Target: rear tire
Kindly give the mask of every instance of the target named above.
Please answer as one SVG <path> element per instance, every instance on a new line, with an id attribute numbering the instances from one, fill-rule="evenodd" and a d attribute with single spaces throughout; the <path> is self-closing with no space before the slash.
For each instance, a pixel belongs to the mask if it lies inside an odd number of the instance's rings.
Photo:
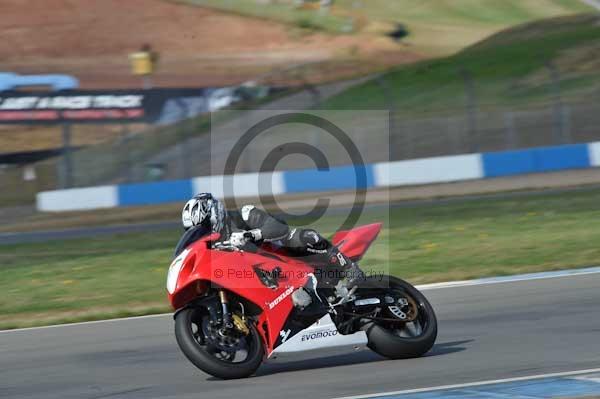
<path id="1" fill-rule="evenodd" d="M 423 326 L 421 334 L 415 337 L 402 337 L 395 334 L 382 326 L 375 324 L 370 325 L 366 330 L 368 341 L 368 347 L 377 353 L 391 359 L 403 359 L 420 357 L 429 351 L 434 345 L 437 335 L 437 320 L 433 308 L 423 294 L 409 283 L 395 277 L 389 276 L 389 281 L 384 281 L 385 287 L 404 291 L 415 300 L 418 305 L 420 312 L 425 312 L 426 320 L 425 326 Z M 372 288 L 375 283 L 381 287 L 381 282 L 368 282 Z"/>
<path id="2" fill-rule="evenodd" d="M 175 322 L 175 334 L 178 345 L 188 360 L 201 370 L 218 378 L 225 379 L 234 379 L 247 377 L 251 375 L 255 372 L 262 362 L 264 351 L 262 341 L 253 323 L 248 323 L 248 327 L 250 332 L 247 338 L 251 346 L 247 358 L 243 362 L 235 363 L 218 359 L 203 349 L 197 340 L 192 329 L 193 317 L 200 309 L 194 308 L 189 308 L 181 311 L 176 315 Z"/>

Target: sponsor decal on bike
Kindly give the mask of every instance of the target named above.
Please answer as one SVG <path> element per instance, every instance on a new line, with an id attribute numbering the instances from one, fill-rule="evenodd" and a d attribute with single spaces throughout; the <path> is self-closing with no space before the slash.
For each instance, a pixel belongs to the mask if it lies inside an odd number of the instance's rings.
<path id="1" fill-rule="evenodd" d="M 282 338 L 281 343 L 285 343 L 289 336 L 291 332 L 291 330 L 289 329 L 285 331 L 281 330 L 280 333 L 279 333 L 281 337 Z"/>
<path id="2" fill-rule="evenodd" d="M 324 330 L 326 331 L 322 331 L 311 333 L 303 334 L 301 340 L 302 341 L 306 341 L 323 338 L 330 337 L 334 336 L 338 334 L 338 330 Z"/>
<path id="3" fill-rule="evenodd" d="M 344 256 L 340 251 L 338 254 L 337 252 L 337 257 L 339 261 L 340 266 L 345 266 L 347 264 L 346 260 Z"/>
<path id="4" fill-rule="evenodd" d="M 294 287 L 290 286 L 281 294 L 274 300 L 268 304 L 269 309 L 273 309 L 276 306 L 283 300 L 287 297 L 294 291 Z"/>

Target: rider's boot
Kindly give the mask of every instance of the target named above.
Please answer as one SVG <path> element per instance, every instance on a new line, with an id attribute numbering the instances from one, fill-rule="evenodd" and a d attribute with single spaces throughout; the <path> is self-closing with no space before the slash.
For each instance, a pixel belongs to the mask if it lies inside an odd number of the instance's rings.
<path id="1" fill-rule="evenodd" d="M 336 296 L 343 300 L 350 300 L 360 283 L 366 279 L 366 275 L 359 267 L 357 263 L 353 261 L 345 255 L 336 247 L 332 247 L 329 252 L 329 260 L 331 264 L 339 269 L 341 277 L 335 287 Z"/>

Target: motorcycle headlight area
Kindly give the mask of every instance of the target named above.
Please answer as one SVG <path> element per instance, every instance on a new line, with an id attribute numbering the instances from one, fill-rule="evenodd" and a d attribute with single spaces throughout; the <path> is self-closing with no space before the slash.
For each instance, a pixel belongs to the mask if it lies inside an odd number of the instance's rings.
<path id="1" fill-rule="evenodd" d="M 184 264 L 185 259 L 190 251 L 185 249 L 171 264 L 168 271 L 166 288 L 170 294 L 173 294 L 176 288 L 179 275 Z"/>

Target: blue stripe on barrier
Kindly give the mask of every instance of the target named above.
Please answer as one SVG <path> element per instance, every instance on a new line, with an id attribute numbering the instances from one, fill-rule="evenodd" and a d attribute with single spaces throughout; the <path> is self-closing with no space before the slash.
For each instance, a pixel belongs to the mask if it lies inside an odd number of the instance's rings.
<path id="1" fill-rule="evenodd" d="M 534 161 L 530 150 L 518 150 L 514 151 L 510 151 L 493 153 L 482 153 L 482 160 L 484 172 L 484 177 L 492 177 L 532 173 L 534 170 Z"/>
<path id="2" fill-rule="evenodd" d="M 148 183 L 118 185 L 118 206 L 145 205 L 182 201 L 186 201 L 193 196 L 192 180 L 177 180 L 173 181 L 167 181 Z"/>
<path id="3" fill-rule="evenodd" d="M 587 143 L 553 147 L 547 147 L 521 150 L 490 153 L 483 153 L 482 157 L 485 177 L 493 177 L 545 172 L 570 169 L 589 168 L 590 163 Z"/>
<path id="4" fill-rule="evenodd" d="M 591 166 L 589 157 L 589 153 L 587 144 L 576 144 L 574 145 L 568 145 L 557 147 L 540 148 L 535 150 L 536 156 L 537 170 L 541 172 L 555 170 L 574 169 L 587 168 Z"/>
<path id="5" fill-rule="evenodd" d="M 374 176 L 372 164 L 359 167 L 348 166 L 342 167 L 333 167 L 328 170 L 318 170 L 314 169 L 308 170 L 284 171 L 283 175 L 285 186 L 285 192 L 290 193 L 318 191 L 330 191 L 352 189 L 358 188 L 362 189 L 374 187 Z M 361 176 L 364 171 L 366 176 L 366 181 L 357 182 L 357 178 Z"/>

